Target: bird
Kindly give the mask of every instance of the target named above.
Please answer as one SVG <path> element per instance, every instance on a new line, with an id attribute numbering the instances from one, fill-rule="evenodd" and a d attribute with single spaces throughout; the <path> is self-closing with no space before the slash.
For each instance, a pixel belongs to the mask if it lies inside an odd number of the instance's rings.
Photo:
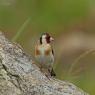
<path id="1" fill-rule="evenodd" d="M 54 51 L 52 47 L 52 45 L 51 45 L 54 40 L 54 38 L 48 33 L 43 33 L 39 38 L 35 46 L 35 58 L 36 60 L 40 65 L 41 70 L 44 69 L 48 72 L 46 74 L 47 78 L 48 76 L 55 77 L 56 75 L 53 69 L 54 59 Z"/>

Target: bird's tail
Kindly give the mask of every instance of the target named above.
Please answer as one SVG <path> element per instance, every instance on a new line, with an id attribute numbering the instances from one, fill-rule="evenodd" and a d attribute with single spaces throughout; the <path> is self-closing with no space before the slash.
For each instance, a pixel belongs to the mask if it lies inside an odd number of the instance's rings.
<path id="1" fill-rule="evenodd" d="M 54 76 L 55 78 L 56 75 L 53 69 L 53 67 L 50 72 L 51 76 Z"/>

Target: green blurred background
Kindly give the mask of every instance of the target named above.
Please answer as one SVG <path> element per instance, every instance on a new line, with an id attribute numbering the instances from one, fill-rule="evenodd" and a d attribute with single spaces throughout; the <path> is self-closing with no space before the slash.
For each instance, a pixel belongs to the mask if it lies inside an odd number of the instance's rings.
<path id="1" fill-rule="evenodd" d="M 55 39 L 55 41 L 53 45 L 54 46 L 55 56 L 55 62 L 54 67 L 55 71 L 57 74 L 57 78 L 63 80 L 69 81 L 73 83 L 87 92 L 91 95 L 95 95 L 95 50 L 94 52 L 95 46 L 95 0 L 0 0 L 0 30 L 4 32 L 7 37 L 11 40 L 13 39 L 18 31 L 23 31 L 22 33 L 16 41 L 17 42 L 22 45 L 26 52 L 34 56 L 34 46 L 39 37 L 43 32 L 47 32 L 51 34 Z M 23 24 L 25 24 L 24 28 Z"/>

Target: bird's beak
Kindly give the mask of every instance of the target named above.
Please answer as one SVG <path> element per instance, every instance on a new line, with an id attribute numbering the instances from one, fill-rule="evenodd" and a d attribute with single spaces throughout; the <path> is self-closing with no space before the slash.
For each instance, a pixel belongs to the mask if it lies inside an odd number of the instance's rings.
<path id="1" fill-rule="evenodd" d="M 50 40 L 51 42 L 54 41 L 54 38 L 50 37 Z"/>

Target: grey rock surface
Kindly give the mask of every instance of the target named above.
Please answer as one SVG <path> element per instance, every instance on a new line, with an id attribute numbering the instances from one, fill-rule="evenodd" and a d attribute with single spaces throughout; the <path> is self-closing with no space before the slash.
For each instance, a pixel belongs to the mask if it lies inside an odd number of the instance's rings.
<path id="1" fill-rule="evenodd" d="M 33 63 L 31 56 L 30 56 L 24 52 L 24 51 L 18 44 L 14 44 L 4 37 L 4 36 L 0 31 L 0 95 L 89 95 L 82 90 L 77 87 L 71 83 L 63 81 L 61 81 L 57 79 L 53 78 L 49 79 L 42 73 L 38 67 L 34 64 Z"/>

